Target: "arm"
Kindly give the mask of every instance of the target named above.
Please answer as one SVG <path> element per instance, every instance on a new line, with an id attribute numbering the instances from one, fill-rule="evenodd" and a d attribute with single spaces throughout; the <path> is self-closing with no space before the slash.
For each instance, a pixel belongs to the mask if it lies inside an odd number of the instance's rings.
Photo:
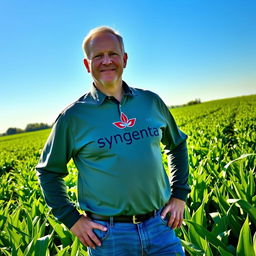
<path id="1" fill-rule="evenodd" d="M 163 219 L 169 212 L 170 216 L 168 224 L 172 228 L 180 227 L 182 223 L 185 205 L 185 202 L 187 195 L 190 191 L 188 184 L 188 157 L 186 143 L 185 141 L 175 149 L 169 153 L 168 158 L 169 168 L 172 174 L 172 178 L 171 182 L 172 192 L 171 198 L 163 210 L 161 215 Z"/>
<path id="2" fill-rule="evenodd" d="M 36 167 L 37 173 L 45 200 L 47 204 L 52 210 L 53 215 L 60 221 L 63 222 L 69 229 L 80 217 L 79 213 L 69 199 L 66 192 L 66 187 L 65 183 L 63 179 L 68 173 L 66 165 L 72 156 L 73 140 L 72 134 L 68 125 L 68 121 L 64 115 L 60 115 L 53 127 L 50 135 L 46 143 L 40 158 L 38 165 Z"/>
<path id="3" fill-rule="evenodd" d="M 63 178 L 68 174 L 67 165 L 73 154 L 74 143 L 72 133 L 70 127 L 67 125 L 71 123 L 67 120 L 62 114 L 57 120 L 53 127 L 50 135 L 44 148 L 39 162 L 36 168 L 41 187 L 47 204 L 52 210 L 53 215 L 60 221 L 66 225 L 80 240 L 85 246 L 89 246 L 95 248 L 95 245 L 101 246 L 100 241 L 94 233 L 92 229 L 99 229 L 106 232 L 106 227 L 93 222 L 87 217 L 83 215 L 80 215 L 74 204 L 71 203 L 66 192 L 66 186 Z"/>
<path id="4" fill-rule="evenodd" d="M 165 152 L 167 153 L 168 159 L 168 165 L 171 175 L 171 181 L 170 179 L 172 193 L 170 199 L 163 210 L 161 215 L 163 219 L 168 213 L 170 216 L 168 225 L 173 228 L 180 227 L 183 219 L 183 215 L 185 206 L 185 202 L 188 194 L 190 190 L 188 183 L 188 176 L 189 172 L 188 167 L 188 155 L 186 143 L 187 136 L 183 132 L 179 130 L 174 119 L 166 105 L 160 100 L 160 107 L 166 121 L 166 126 L 163 131 L 163 135 L 162 142 L 164 145 Z"/>

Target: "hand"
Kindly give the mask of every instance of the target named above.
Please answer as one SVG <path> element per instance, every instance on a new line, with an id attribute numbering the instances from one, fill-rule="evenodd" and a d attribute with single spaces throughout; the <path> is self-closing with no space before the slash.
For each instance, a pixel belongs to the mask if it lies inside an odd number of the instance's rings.
<path id="1" fill-rule="evenodd" d="M 92 247 L 94 249 L 96 248 L 95 245 L 100 246 L 101 246 L 101 243 L 97 236 L 94 234 L 93 229 L 98 229 L 102 231 L 107 231 L 107 228 L 104 226 L 94 222 L 88 217 L 83 215 L 70 229 L 73 234 L 76 235 L 83 244 L 88 247 Z"/>
<path id="2" fill-rule="evenodd" d="M 185 201 L 181 200 L 177 198 L 171 198 L 167 204 L 164 208 L 161 214 L 161 217 L 164 218 L 166 217 L 167 213 L 171 214 L 168 222 L 168 226 L 174 229 L 176 228 L 180 228 L 182 224 L 184 211 L 185 205 Z"/>

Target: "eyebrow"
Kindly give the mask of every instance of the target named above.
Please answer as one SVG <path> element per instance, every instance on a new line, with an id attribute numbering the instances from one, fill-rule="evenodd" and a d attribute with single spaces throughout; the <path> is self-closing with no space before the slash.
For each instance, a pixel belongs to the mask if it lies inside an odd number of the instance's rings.
<path id="1" fill-rule="evenodd" d="M 119 52 L 114 50 L 111 50 L 107 52 L 107 54 L 111 54 L 114 53 L 120 55 L 120 53 Z M 91 56 L 94 57 L 101 55 L 104 55 L 104 52 L 97 52 L 99 53 L 95 53 L 95 54 Z"/>

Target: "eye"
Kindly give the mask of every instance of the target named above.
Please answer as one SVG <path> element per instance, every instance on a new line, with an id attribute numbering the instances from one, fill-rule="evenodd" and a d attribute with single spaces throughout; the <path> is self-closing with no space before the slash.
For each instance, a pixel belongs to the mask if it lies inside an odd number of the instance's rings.
<path id="1" fill-rule="evenodd" d="M 114 52 L 110 53 L 110 56 L 118 56 L 118 54 Z"/>
<path id="2" fill-rule="evenodd" d="M 101 54 L 97 54 L 99 55 L 96 55 L 92 58 L 94 59 L 98 59 L 102 58 L 103 55 Z"/>

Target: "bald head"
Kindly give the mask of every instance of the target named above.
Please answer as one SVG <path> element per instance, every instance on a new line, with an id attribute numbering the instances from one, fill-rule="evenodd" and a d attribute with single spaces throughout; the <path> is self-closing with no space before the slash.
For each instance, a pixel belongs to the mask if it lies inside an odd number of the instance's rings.
<path id="1" fill-rule="evenodd" d="M 123 39 L 119 33 L 110 27 L 102 26 L 103 27 L 98 27 L 91 30 L 90 31 L 84 39 L 83 42 L 82 47 L 85 55 L 88 60 L 90 57 L 90 45 L 92 40 L 96 37 L 102 34 L 108 33 L 115 36 L 117 39 L 120 45 L 120 48 L 123 54 L 124 54 L 125 50 L 124 49 Z"/>

